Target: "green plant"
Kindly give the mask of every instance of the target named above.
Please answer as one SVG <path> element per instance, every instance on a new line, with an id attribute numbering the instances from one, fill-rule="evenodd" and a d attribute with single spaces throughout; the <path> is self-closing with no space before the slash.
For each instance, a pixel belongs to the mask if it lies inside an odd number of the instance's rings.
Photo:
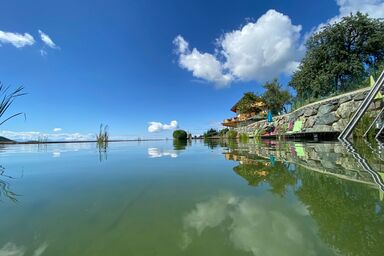
<path id="1" fill-rule="evenodd" d="M 103 143 L 107 143 L 109 140 L 109 136 L 108 127 L 109 129 L 108 125 L 106 125 L 100 124 L 99 133 L 100 134 L 96 134 L 96 139 L 97 143 L 101 144 Z"/>
<path id="2" fill-rule="evenodd" d="M 239 136 L 239 140 L 243 143 L 247 143 L 249 138 L 247 134 L 243 133 L 242 132 Z"/>
<path id="3" fill-rule="evenodd" d="M 262 96 L 263 101 L 265 102 L 269 110 L 275 115 L 284 110 L 285 113 L 287 113 L 287 109 L 286 109 L 285 105 L 290 103 L 291 97 L 291 96 L 288 90 L 282 89 L 282 87 L 280 83 L 275 78 L 272 82 L 268 82 L 263 85 L 265 91 Z"/>
<path id="4" fill-rule="evenodd" d="M 252 92 L 248 92 L 246 93 L 245 93 L 241 100 L 237 103 L 237 111 L 242 114 L 257 112 L 259 111 L 259 107 L 254 104 L 255 102 L 259 102 L 263 101 L 263 99 Z"/>
<path id="5" fill-rule="evenodd" d="M 362 118 L 357 124 L 353 130 L 352 135 L 353 139 L 359 139 L 363 138 L 363 136 L 368 129 L 371 123 L 373 122 L 374 118 L 368 114 L 365 114 Z M 373 128 L 368 132 L 367 137 L 368 141 L 372 141 L 375 136 L 375 129 Z"/>
<path id="6" fill-rule="evenodd" d="M 203 134 L 204 138 L 212 137 L 214 136 L 218 136 L 219 134 L 219 132 L 215 129 L 212 128 L 210 129 L 205 133 L 204 132 L 204 136 Z"/>
<path id="7" fill-rule="evenodd" d="M 238 134 L 235 130 L 230 130 L 226 133 L 226 137 L 229 139 L 236 139 Z"/>
<path id="8" fill-rule="evenodd" d="M 16 98 L 24 95 L 27 93 L 23 93 L 24 87 L 21 87 L 21 86 L 17 88 L 13 91 L 9 93 L 8 94 L 9 88 L 10 87 L 5 87 L 1 82 L 0 84 L 0 95 L 3 95 L 1 100 L 0 103 L 0 118 L 4 117 L 3 116 L 12 104 Z M 5 118 L 4 120 L 0 122 L 0 126 L 6 122 L 11 119 L 15 117 L 24 114 L 21 112 L 14 114 L 9 117 Z"/>
<path id="9" fill-rule="evenodd" d="M 176 140 L 187 140 L 188 136 L 187 132 L 183 130 L 175 130 L 173 133 L 173 138 Z"/>
<path id="10" fill-rule="evenodd" d="M 382 65 L 384 60 L 384 21 L 381 19 L 375 19 L 360 13 L 344 17 L 338 22 L 324 26 L 321 30 L 315 33 L 307 40 L 306 45 L 307 51 L 299 66 L 297 71 L 293 74 L 292 79 L 289 84 L 296 90 L 298 98 L 303 100 L 312 99 L 318 99 L 322 97 L 328 97 L 333 94 L 338 94 L 364 86 L 366 78 L 371 74 L 375 75 Z"/>

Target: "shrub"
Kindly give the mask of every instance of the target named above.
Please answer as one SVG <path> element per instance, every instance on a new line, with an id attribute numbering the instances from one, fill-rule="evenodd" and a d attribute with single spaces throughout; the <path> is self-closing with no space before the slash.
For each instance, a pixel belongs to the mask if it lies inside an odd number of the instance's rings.
<path id="1" fill-rule="evenodd" d="M 176 140 L 187 140 L 188 136 L 187 132 L 183 130 L 175 130 L 173 133 L 173 138 Z"/>
<path id="2" fill-rule="evenodd" d="M 227 138 L 229 139 L 233 139 L 237 138 L 238 133 L 237 132 L 233 130 L 229 130 L 226 134 Z"/>

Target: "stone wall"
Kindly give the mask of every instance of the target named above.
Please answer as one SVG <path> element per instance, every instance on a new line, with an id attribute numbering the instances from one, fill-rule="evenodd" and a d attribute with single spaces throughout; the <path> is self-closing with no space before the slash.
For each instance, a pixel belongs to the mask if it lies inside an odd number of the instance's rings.
<path id="1" fill-rule="evenodd" d="M 334 97 L 306 105 L 288 114 L 274 117 L 273 119 L 273 123 L 269 123 L 265 120 L 252 123 L 246 126 L 234 128 L 239 133 L 244 133 L 251 136 L 258 131 L 266 130 L 267 127 L 272 125 L 277 128 L 277 134 L 284 134 L 286 131 L 289 123 L 298 120 L 303 120 L 303 128 L 301 132 L 341 132 L 346 126 L 353 114 L 369 92 L 370 88 L 365 88 L 359 90 Z M 373 115 L 379 111 L 383 105 L 383 100 L 376 100 L 370 105 L 368 110 L 370 115 Z"/>
<path id="2" fill-rule="evenodd" d="M 248 143 L 239 145 L 238 149 L 229 151 L 227 154 L 232 154 L 228 157 L 226 154 L 227 159 L 237 160 L 243 163 L 249 163 L 250 160 L 255 159 L 261 161 L 254 156 L 262 157 L 269 161 L 272 155 L 278 161 L 295 163 L 309 169 L 323 173 L 354 181 L 368 183 L 374 185 L 375 183 L 373 180 L 371 175 L 362 168 L 360 164 L 356 161 L 342 144 L 338 143 L 298 143 L 284 142 L 282 143 L 276 142 L 271 146 L 257 142 L 248 141 Z M 371 167 L 375 170 L 381 170 L 381 164 L 378 159 L 366 158 Z M 298 153 L 298 149 L 300 149 L 301 154 Z"/>

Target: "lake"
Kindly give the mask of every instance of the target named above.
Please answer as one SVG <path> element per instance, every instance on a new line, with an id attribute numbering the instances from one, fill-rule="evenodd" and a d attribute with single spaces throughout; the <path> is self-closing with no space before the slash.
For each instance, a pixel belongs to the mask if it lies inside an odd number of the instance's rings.
<path id="1" fill-rule="evenodd" d="M 277 142 L 269 141 L 258 142 L 250 141 L 244 143 L 217 141 L 175 144 L 171 141 L 149 141 L 143 142 L 109 143 L 107 148 L 99 148 L 93 143 L 33 145 L 8 145 L 0 147 L 0 256 L 79 255 L 83 256 L 109 255 L 205 255 L 209 256 L 244 255 L 384 255 L 384 201 L 382 181 L 384 171 L 381 150 L 375 145 L 359 143 L 352 154 L 339 142 L 321 143 Z"/>

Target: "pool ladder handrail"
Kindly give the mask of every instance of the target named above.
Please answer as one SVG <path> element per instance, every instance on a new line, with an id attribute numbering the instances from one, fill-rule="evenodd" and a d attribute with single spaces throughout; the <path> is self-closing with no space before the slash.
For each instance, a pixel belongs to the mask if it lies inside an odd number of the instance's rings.
<path id="1" fill-rule="evenodd" d="M 377 121 L 382 115 L 384 111 L 384 106 L 379 113 L 370 125 L 366 131 L 363 135 L 364 138 L 367 137 L 368 134 L 371 129 Z M 376 137 L 380 134 L 380 133 L 381 132 L 377 133 Z"/>
<path id="2" fill-rule="evenodd" d="M 357 124 L 363 116 L 374 99 L 384 84 L 384 71 L 383 71 L 378 79 L 363 101 L 355 112 L 353 116 L 339 136 L 339 140 L 347 140 L 350 135 Z"/>

